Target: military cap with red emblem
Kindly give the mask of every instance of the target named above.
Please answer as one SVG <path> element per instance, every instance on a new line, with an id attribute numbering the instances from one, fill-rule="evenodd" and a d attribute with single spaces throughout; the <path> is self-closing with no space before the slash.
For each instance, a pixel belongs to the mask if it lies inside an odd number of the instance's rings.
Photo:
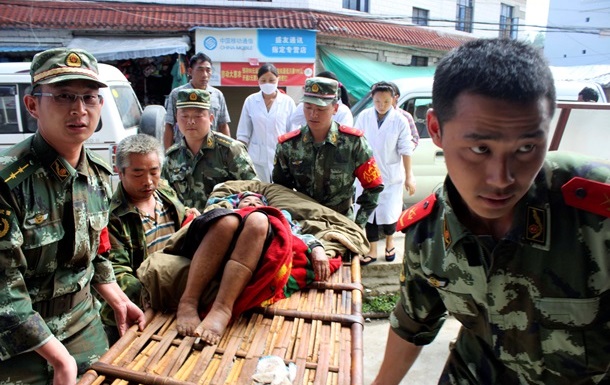
<path id="1" fill-rule="evenodd" d="M 99 75 L 97 61 L 94 56 L 82 49 L 68 48 L 54 48 L 39 53 L 35 55 L 30 66 L 31 82 L 33 87 L 44 84 L 51 84 L 73 80 L 88 80 L 94 82 L 100 87 L 107 87 L 107 85 L 99 79 Z"/>
<path id="2" fill-rule="evenodd" d="M 313 77 L 306 80 L 304 91 L 303 102 L 312 104 L 324 107 L 329 105 L 338 100 L 339 83 L 335 80 L 322 77 Z"/>
<path id="3" fill-rule="evenodd" d="M 176 104 L 177 109 L 183 108 L 194 107 L 193 108 L 210 109 L 210 94 L 208 91 L 201 89 L 183 89 L 178 92 Z"/>

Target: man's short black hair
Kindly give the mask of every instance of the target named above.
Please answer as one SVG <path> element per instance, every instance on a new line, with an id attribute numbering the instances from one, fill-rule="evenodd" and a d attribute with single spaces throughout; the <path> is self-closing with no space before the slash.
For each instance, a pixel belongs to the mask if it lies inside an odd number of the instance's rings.
<path id="1" fill-rule="evenodd" d="M 213 65 L 212 59 L 207 55 L 205 53 L 199 52 L 192 56 L 189 61 L 189 67 L 191 67 L 191 68 L 199 62 L 199 61 L 204 62 L 209 62 L 211 66 L 212 65 Z"/>
<path id="2" fill-rule="evenodd" d="M 599 100 L 599 96 L 598 92 L 594 89 L 589 87 L 585 87 L 580 91 L 578 95 L 582 97 L 583 101 L 588 102 L 596 102 Z"/>
<path id="3" fill-rule="evenodd" d="M 554 112 L 556 95 L 552 73 L 546 60 L 539 49 L 527 43 L 515 40 L 514 39 L 479 39 L 468 42 L 451 51 L 441 59 L 435 71 L 432 96 L 434 109 L 441 125 L 452 118 L 455 114 L 455 103 L 458 96 L 466 92 L 512 102 L 525 103 L 530 103 L 537 100 L 541 97 L 545 97 L 549 100 L 551 108 L 550 113 Z"/>

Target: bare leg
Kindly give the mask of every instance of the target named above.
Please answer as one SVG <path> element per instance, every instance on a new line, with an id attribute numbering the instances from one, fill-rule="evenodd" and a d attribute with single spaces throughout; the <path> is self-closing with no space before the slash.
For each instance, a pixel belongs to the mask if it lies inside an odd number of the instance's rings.
<path id="1" fill-rule="evenodd" d="M 225 267 L 217 296 L 210 311 L 195 331 L 194 335 L 199 336 L 205 341 L 211 344 L 217 344 L 225 330 L 232 316 L 233 305 L 250 280 L 261 256 L 269 227 L 268 218 L 264 213 L 253 212 L 246 219 L 242 230 L 236 242 L 235 247 Z"/>
<path id="2" fill-rule="evenodd" d="M 199 302 L 204 290 L 210 283 L 221 267 L 234 235 L 240 223 L 240 219 L 232 215 L 228 215 L 219 219 L 211 225 L 192 258 L 184 293 L 182 295 L 177 311 L 177 331 L 183 335 L 193 335 L 194 331 L 201 321 L 198 311 Z"/>
<path id="3" fill-rule="evenodd" d="M 374 259 L 376 259 L 378 257 L 377 246 L 378 242 L 376 241 L 374 242 L 370 242 L 370 250 L 369 255 Z"/>
<path id="4" fill-rule="evenodd" d="M 386 250 L 392 250 L 395 248 L 394 244 L 394 240 L 393 235 L 388 235 L 387 237 L 386 235 L 386 239 L 385 243 L 387 245 L 385 246 Z"/>

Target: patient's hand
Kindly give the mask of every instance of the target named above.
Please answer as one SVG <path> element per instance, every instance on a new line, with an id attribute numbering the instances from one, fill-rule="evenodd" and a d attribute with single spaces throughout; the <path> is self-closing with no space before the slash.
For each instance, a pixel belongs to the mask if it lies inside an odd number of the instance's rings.
<path id="1" fill-rule="evenodd" d="M 330 276 L 330 264 L 327 256 L 323 247 L 319 246 L 312 249 L 312 257 L 315 276 L 315 281 L 327 281 Z"/>
<path id="2" fill-rule="evenodd" d="M 197 216 L 201 215 L 198 209 L 194 208 L 188 208 L 186 211 L 185 216 L 188 217 L 189 215 L 193 215 L 193 217 L 197 217 Z"/>

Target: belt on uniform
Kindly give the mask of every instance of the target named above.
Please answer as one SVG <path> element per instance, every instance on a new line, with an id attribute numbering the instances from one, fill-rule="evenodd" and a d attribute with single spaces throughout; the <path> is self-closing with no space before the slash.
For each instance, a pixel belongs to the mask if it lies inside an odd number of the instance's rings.
<path id="1" fill-rule="evenodd" d="M 76 305 L 87 299 L 90 294 L 90 285 L 87 285 L 79 291 L 67 294 L 47 300 L 34 303 L 32 305 L 33 310 L 37 311 L 43 318 L 54 317 L 68 312 L 73 309 Z"/>

